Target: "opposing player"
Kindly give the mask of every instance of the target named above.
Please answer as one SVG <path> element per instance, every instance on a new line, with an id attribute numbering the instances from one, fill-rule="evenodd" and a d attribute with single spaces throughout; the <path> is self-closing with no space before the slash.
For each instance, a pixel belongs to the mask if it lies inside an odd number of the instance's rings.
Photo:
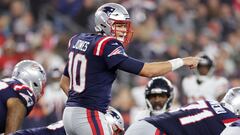
<path id="1" fill-rule="evenodd" d="M 42 66 L 38 63 L 34 61 L 30 60 L 23 60 L 16 65 L 13 71 L 12 77 L 11 78 L 7 78 L 0 80 L 0 133 L 3 133 L 8 134 L 12 132 L 14 132 L 19 129 L 23 120 L 25 116 L 27 116 L 32 109 L 35 103 L 36 103 L 43 93 L 43 89 L 46 81 L 46 74 Z"/>
<path id="2" fill-rule="evenodd" d="M 224 129 L 227 125 L 239 119 L 237 115 L 239 112 L 240 105 L 239 98 L 240 89 L 236 89 L 234 88 L 227 93 L 225 97 L 221 102 L 213 101 L 201 100 L 183 107 L 178 110 L 161 114 L 162 115 L 153 116 L 137 122 L 130 126 L 124 135 L 147 135 L 145 134 L 152 135 L 162 135 L 166 134 L 167 135 L 219 135 Z"/>
<path id="3" fill-rule="evenodd" d="M 195 57 L 179 58 L 164 62 L 144 63 L 127 56 L 123 48 L 129 43 L 132 36 L 131 22 L 127 10 L 121 5 L 114 3 L 108 3 L 98 8 L 95 14 L 95 21 L 97 34 L 85 33 L 78 34 L 74 36 L 69 40 L 68 51 L 68 62 L 66 66 L 64 74 L 61 79 L 61 86 L 67 95 L 68 93 L 68 98 L 63 116 L 64 125 L 69 125 L 65 127 L 67 133 L 72 134 L 95 134 L 106 135 L 110 134 L 107 128 L 106 120 L 104 118 L 104 114 L 106 111 L 110 101 L 111 95 L 111 86 L 116 77 L 116 70 L 120 69 L 127 72 L 147 77 L 152 77 L 159 76 L 185 65 L 191 68 L 195 68 L 197 66 L 199 59 Z"/>
<path id="4" fill-rule="evenodd" d="M 150 80 L 147 85 L 145 91 L 145 96 L 147 107 L 148 108 L 144 110 L 139 112 L 134 119 L 136 121 L 142 119 L 146 117 L 155 116 L 153 115 L 158 115 L 167 111 L 168 111 L 172 103 L 173 99 L 173 87 L 170 81 L 166 78 L 162 76 L 160 77 L 155 77 Z"/>
<path id="5" fill-rule="evenodd" d="M 11 135 L 66 135 L 66 133 L 63 125 L 63 121 L 59 121 L 46 127 L 33 128 L 31 129 L 20 130 L 13 134 Z M 118 135 L 124 132 L 124 124 L 123 119 L 121 115 L 115 108 L 111 107 L 109 107 L 105 115 L 105 117 L 109 125 L 109 132 L 111 132 L 111 135 Z"/>
<path id="6" fill-rule="evenodd" d="M 198 100 L 205 100 L 203 99 L 210 100 L 215 100 L 220 101 L 223 97 L 225 95 L 226 91 L 228 88 L 228 82 L 226 78 L 221 76 L 214 75 L 215 64 L 214 63 L 212 59 L 207 55 L 203 53 L 202 53 L 198 56 L 202 58 L 199 63 L 195 71 L 195 75 L 192 75 L 187 77 L 183 79 L 183 81 L 182 85 L 184 93 L 186 96 L 188 100 L 186 101 L 189 103 L 191 103 Z"/>

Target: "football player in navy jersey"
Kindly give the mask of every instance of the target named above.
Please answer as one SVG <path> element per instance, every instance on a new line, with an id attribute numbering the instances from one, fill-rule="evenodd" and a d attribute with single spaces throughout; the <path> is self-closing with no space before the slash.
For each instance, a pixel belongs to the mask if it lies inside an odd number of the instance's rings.
<path id="1" fill-rule="evenodd" d="M 175 111 L 167 112 L 160 115 L 149 117 L 135 123 L 130 126 L 124 135 L 147 135 L 145 134 L 152 135 L 219 135 L 226 127 L 228 125 L 240 119 L 238 116 L 240 112 L 240 88 L 231 88 L 220 103 L 216 101 L 201 100 L 194 103 L 190 104 Z"/>
<path id="2" fill-rule="evenodd" d="M 14 132 L 19 129 L 23 120 L 25 116 L 27 116 L 32 109 L 34 105 L 41 96 L 43 94 L 43 90 L 46 80 L 46 75 L 44 70 L 42 66 L 38 63 L 34 61 L 30 60 L 24 60 L 20 62 L 14 67 L 13 73 L 11 78 L 7 78 L 0 80 L 0 133 L 8 134 Z"/>
<path id="3" fill-rule="evenodd" d="M 61 87 L 68 96 L 66 107 L 64 111 L 63 118 L 64 125 L 67 133 L 72 134 L 89 134 L 108 135 L 109 133 L 106 126 L 106 121 L 103 116 L 107 109 L 111 98 L 111 86 L 116 77 L 116 70 L 121 70 L 138 75 L 149 77 L 159 76 L 174 70 L 184 65 L 194 69 L 198 65 L 199 58 L 196 57 L 178 58 L 171 60 L 162 62 L 144 63 L 127 56 L 125 52 L 124 47 L 129 43 L 132 36 L 131 22 L 127 10 L 121 5 L 114 3 L 107 3 L 98 8 L 95 14 L 95 24 L 96 34 L 88 33 L 83 33 L 75 35 L 69 40 L 68 49 L 68 62 L 65 68 L 65 70 L 60 82 Z"/>
<path id="4" fill-rule="evenodd" d="M 46 127 L 33 128 L 31 129 L 20 130 L 13 134 L 11 135 L 66 135 L 66 133 L 64 129 L 63 122 L 64 121 L 59 121 Z M 113 133 L 111 134 L 114 135 L 118 135 L 124 132 L 124 124 L 123 119 L 121 115 L 115 108 L 111 107 L 109 107 L 105 115 L 105 117 L 109 125 L 109 132 Z"/>

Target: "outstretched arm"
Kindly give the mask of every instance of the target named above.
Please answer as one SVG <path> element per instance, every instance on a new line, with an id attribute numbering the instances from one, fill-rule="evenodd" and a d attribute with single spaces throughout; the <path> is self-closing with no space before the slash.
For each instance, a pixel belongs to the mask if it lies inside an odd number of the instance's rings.
<path id="1" fill-rule="evenodd" d="M 191 69 L 195 68 L 197 65 L 200 59 L 197 57 L 188 57 L 184 58 L 179 58 L 167 61 L 161 62 L 159 62 L 145 63 L 142 69 L 139 74 L 139 75 L 147 77 L 154 77 L 163 75 L 169 72 L 179 68 L 185 65 Z"/>
<path id="2" fill-rule="evenodd" d="M 26 108 L 20 99 L 16 98 L 10 98 L 9 100 L 8 98 L 7 105 L 7 114 L 5 130 L 5 135 L 9 134 L 10 133 L 14 132 L 19 129 L 25 116 L 27 111 Z"/>

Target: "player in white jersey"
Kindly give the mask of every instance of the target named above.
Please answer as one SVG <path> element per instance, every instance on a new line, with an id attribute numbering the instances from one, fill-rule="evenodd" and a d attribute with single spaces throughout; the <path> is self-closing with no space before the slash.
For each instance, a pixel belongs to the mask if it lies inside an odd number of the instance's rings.
<path id="1" fill-rule="evenodd" d="M 228 84 L 229 84 L 226 78 L 219 76 L 213 75 L 215 66 L 213 60 L 207 55 L 202 53 L 202 54 L 199 55 L 202 59 L 199 63 L 195 73 L 197 74 L 193 75 L 192 75 L 183 79 L 182 85 L 184 93 L 187 97 L 188 101 L 188 103 L 191 103 L 195 101 L 203 99 L 212 100 L 216 100 L 220 101 L 222 97 L 227 91 L 226 91 L 228 88 Z"/>
<path id="2" fill-rule="evenodd" d="M 161 114 L 162 113 L 168 111 L 172 103 L 173 97 L 173 87 L 170 81 L 166 78 L 161 76 L 162 77 L 156 77 L 151 79 L 148 83 L 145 89 L 145 98 L 147 106 L 147 108 L 146 109 L 139 112 L 134 119 L 134 121 L 140 120 L 146 117 L 148 117 Z"/>

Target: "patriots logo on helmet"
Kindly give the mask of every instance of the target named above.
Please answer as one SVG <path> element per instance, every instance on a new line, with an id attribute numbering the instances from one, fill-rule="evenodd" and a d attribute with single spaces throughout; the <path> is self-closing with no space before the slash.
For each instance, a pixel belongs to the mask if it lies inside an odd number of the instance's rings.
<path id="1" fill-rule="evenodd" d="M 118 47 L 111 52 L 108 56 L 109 57 L 120 54 L 127 56 L 127 55 L 124 50 L 122 46 L 120 46 Z"/>
<path id="2" fill-rule="evenodd" d="M 45 74 L 43 70 L 41 69 L 42 68 L 37 65 L 38 64 L 33 64 L 32 67 L 32 69 L 37 70 L 39 70 L 40 73 Z"/>
<path id="3" fill-rule="evenodd" d="M 115 8 L 114 8 L 107 6 L 108 7 L 103 7 L 105 8 L 101 11 L 105 12 L 109 17 L 111 13 L 114 12 Z"/>

